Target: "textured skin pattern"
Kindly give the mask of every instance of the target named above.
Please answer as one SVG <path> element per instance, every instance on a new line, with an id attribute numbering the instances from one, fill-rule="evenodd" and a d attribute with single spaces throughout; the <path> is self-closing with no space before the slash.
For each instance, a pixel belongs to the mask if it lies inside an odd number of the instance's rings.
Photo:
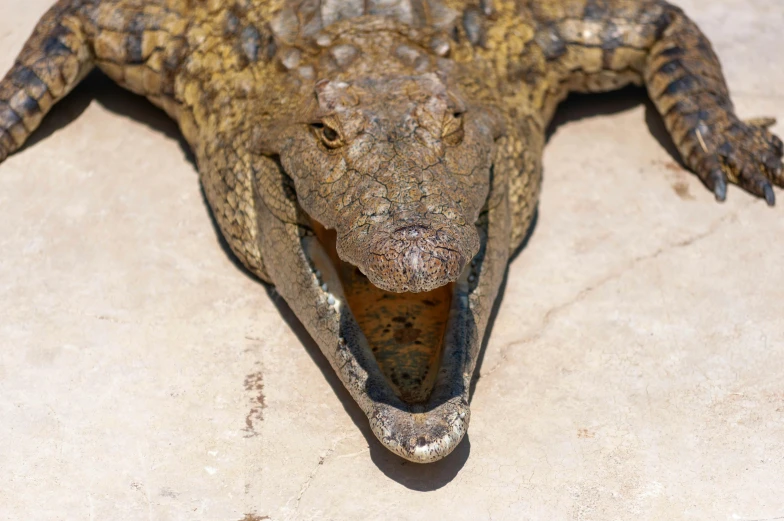
<path id="1" fill-rule="evenodd" d="M 232 250 L 253 273 L 275 286 L 313 336 L 387 447 L 412 461 L 434 461 L 448 454 L 463 437 L 468 423 L 468 390 L 480 342 L 509 257 L 527 232 L 538 200 L 545 130 L 559 102 L 571 92 L 600 92 L 631 84 L 645 85 L 685 162 L 722 201 L 731 182 L 775 204 L 773 185 L 784 185 L 781 141 L 766 130 L 770 120 L 743 122 L 735 115 L 718 60 L 706 38 L 680 9 L 659 0 L 61 0 L 42 18 L 0 86 L 0 162 L 20 147 L 50 109 L 95 66 L 132 91 L 147 97 L 176 120 L 195 153 L 207 199 Z M 317 238 L 315 221 L 336 232 L 336 254 L 359 268 L 374 286 L 390 292 L 426 292 L 450 283 L 453 287 L 440 368 L 427 403 L 409 404 L 392 391 L 355 316 L 345 307 L 340 274 Z"/>

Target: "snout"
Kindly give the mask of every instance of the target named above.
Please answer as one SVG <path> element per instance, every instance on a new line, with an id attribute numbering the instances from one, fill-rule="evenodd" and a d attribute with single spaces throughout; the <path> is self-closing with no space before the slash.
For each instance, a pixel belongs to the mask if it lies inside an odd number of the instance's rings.
<path id="1" fill-rule="evenodd" d="M 343 260 L 357 266 L 374 285 L 386 291 L 395 292 L 426 292 L 447 284 L 458 278 L 467 262 L 474 257 L 479 248 L 479 238 L 475 226 L 467 223 L 462 225 L 452 222 L 427 221 L 423 219 L 416 222 L 393 222 L 383 226 L 373 226 L 358 233 L 349 233 L 338 237 L 337 252 Z"/>

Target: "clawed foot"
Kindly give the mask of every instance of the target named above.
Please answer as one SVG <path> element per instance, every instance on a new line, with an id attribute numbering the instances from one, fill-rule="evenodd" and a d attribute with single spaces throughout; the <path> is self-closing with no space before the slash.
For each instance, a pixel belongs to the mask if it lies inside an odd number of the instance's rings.
<path id="1" fill-rule="evenodd" d="M 753 194 L 765 199 L 769 206 L 775 205 L 774 185 L 784 188 L 784 169 L 781 158 L 784 151 L 782 141 L 767 129 L 776 122 L 773 118 L 744 121 L 737 121 L 724 131 L 721 136 L 714 137 L 714 152 L 706 156 L 697 171 L 703 181 L 715 194 L 717 200 L 722 201 L 726 199 L 727 185 L 728 181 L 738 185 Z M 704 137 L 698 128 L 696 135 L 700 146 L 706 153 L 709 149 Z"/>

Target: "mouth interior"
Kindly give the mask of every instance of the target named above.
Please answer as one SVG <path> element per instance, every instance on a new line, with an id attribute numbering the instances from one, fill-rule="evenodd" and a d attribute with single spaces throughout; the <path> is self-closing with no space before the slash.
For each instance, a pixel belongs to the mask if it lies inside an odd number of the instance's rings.
<path id="1" fill-rule="evenodd" d="M 345 300 L 367 340 L 378 364 L 391 388 L 404 401 L 411 404 L 427 402 L 435 383 L 439 369 L 454 288 L 454 282 L 423 293 L 396 293 L 384 291 L 373 285 L 357 267 L 341 260 L 336 252 L 336 232 L 325 228 L 313 219 L 313 228 L 317 238 L 327 254 L 328 259 L 311 258 L 314 268 L 322 272 L 337 273 Z M 318 265 L 330 261 L 332 269 Z"/>

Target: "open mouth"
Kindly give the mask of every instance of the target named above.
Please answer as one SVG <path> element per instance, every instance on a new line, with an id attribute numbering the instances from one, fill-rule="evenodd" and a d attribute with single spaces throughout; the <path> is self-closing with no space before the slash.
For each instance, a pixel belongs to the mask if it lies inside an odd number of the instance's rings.
<path id="1" fill-rule="evenodd" d="M 342 294 L 342 304 L 347 305 L 368 342 L 374 357 L 389 386 L 402 401 L 409 405 L 427 403 L 435 384 L 442 356 L 444 339 L 450 316 L 450 308 L 456 286 L 453 282 L 430 291 L 418 293 L 400 293 L 385 291 L 372 284 L 359 268 L 341 260 L 336 252 L 336 232 L 325 228 L 317 222 L 312 221 L 314 232 L 326 255 L 311 255 L 315 275 L 321 283 L 322 290 L 329 293 L 326 300 L 337 302 L 336 292 Z"/>

